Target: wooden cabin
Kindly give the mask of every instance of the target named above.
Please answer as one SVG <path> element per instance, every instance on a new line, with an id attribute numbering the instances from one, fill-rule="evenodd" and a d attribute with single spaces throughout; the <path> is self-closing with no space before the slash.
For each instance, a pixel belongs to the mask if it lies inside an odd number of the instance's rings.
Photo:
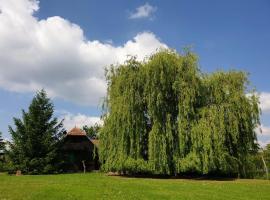
<path id="1" fill-rule="evenodd" d="M 98 148 L 99 141 L 94 139 L 90 139 L 86 134 L 85 131 L 84 131 L 79 128 L 75 127 L 69 131 L 65 136 L 63 139 L 62 148 L 61 148 L 64 161 L 63 171 L 68 172 L 73 172 L 88 171 L 97 170 L 99 169 L 98 154 L 97 152 Z"/>

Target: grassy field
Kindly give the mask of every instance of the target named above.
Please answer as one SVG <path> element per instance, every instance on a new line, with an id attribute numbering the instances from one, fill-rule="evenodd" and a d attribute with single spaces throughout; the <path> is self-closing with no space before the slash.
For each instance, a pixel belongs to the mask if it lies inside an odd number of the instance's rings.
<path id="1" fill-rule="evenodd" d="M 202 180 L 174 179 L 162 179 L 140 178 L 113 177 L 100 173 L 89 173 L 87 174 L 46 175 L 42 176 L 18 176 L 0 175 L 0 200 L 8 200 L 15 199 L 22 200 L 27 199 L 48 200 L 59 199 L 63 200 L 106 199 L 134 199 L 138 200 L 143 199 L 201 199 L 224 199 L 228 200 L 237 199 L 241 199 L 245 200 L 250 199 L 270 199 L 270 181 L 258 180 L 244 180 L 224 181 Z"/>

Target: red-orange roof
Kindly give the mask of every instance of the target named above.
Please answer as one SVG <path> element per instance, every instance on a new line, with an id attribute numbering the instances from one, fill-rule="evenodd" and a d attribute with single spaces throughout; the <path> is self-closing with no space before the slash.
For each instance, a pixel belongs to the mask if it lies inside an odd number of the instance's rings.
<path id="1" fill-rule="evenodd" d="M 86 135 L 85 131 L 81 130 L 80 128 L 75 127 L 71 129 L 67 134 L 67 135 L 78 136 L 86 136 Z"/>

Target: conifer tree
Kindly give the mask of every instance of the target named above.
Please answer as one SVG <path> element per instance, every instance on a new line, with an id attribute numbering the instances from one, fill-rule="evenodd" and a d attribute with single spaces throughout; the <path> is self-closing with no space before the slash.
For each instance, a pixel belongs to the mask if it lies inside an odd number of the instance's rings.
<path id="1" fill-rule="evenodd" d="M 9 126 L 9 131 L 12 137 L 12 141 L 10 147 L 9 156 L 15 168 L 21 170 L 25 173 L 33 174 L 48 173 L 54 172 L 57 168 L 58 160 L 58 143 L 63 133 L 62 122 L 58 123 L 58 119 L 53 117 L 54 108 L 52 102 L 47 96 L 45 91 L 43 90 L 37 92 L 31 103 L 27 112 L 23 110 L 22 113 L 22 119 L 14 118 L 15 129 Z"/>

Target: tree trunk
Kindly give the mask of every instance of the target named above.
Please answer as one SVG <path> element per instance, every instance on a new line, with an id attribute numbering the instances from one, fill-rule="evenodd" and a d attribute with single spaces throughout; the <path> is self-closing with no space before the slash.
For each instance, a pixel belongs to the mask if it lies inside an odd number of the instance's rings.
<path id="1" fill-rule="evenodd" d="M 84 173 L 86 173 L 86 167 L 84 159 L 82 162 L 83 166 Z"/>
<path id="2" fill-rule="evenodd" d="M 263 156 L 262 154 L 261 156 L 264 166 L 266 174 L 267 181 L 269 178 L 268 173 L 268 169 Z"/>

